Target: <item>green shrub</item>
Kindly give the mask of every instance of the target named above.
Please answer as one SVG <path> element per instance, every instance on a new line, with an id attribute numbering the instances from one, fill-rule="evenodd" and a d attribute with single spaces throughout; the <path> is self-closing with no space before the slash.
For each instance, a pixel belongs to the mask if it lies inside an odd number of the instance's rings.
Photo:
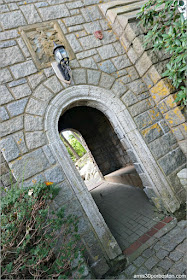
<path id="1" fill-rule="evenodd" d="M 49 182 L 36 184 L 30 189 L 20 188 L 16 186 L 12 187 L 2 198 L 1 211 L 1 223 L 2 227 L 1 240 L 1 257 L 2 279 L 64 279 L 71 278 L 72 274 L 72 265 L 80 254 L 80 249 L 77 245 L 80 238 L 77 233 L 78 227 L 78 223 L 76 218 L 72 216 L 65 217 L 64 212 L 62 208 L 56 212 L 52 211 L 51 203 L 58 193 L 60 189 Z M 82 259 L 81 257 L 79 262 L 81 263 Z"/>
<path id="2" fill-rule="evenodd" d="M 187 90 L 185 86 L 186 79 L 187 75 L 187 68 L 186 64 L 187 56 L 187 47 L 186 40 L 187 24 L 187 20 L 184 16 L 184 14 L 179 12 L 181 9 L 184 13 L 185 7 L 185 1 L 171 0 L 150 0 L 141 7 L 138 17 L 143 25 L 147 29 L 147 33 L 145 36 L 145 45 L 147 45 L 151 42 L 153 44 L 153 48 L 157 50 L 162 50 L 166 53 L 169 53 L 171 57 L 166 65 L 167 69 L 163 74 L 164 77 L 168 77 L 172 82 L 173 86 L 178 90 L 175 101 L 180 103 L 182 108 L 187 105 Z"/>

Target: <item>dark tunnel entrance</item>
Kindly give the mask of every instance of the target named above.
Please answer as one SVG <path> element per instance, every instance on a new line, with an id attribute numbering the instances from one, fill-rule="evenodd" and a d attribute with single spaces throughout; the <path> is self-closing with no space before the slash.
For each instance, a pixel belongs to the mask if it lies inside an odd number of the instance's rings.
<path id="1" fill-rule="evenodd" d="M 101 174 L 100 181 L 96 183 L 91 181 L 95 185 L 90 187 L 86 180 L 84 181 L 106 223 L 122 250 L 126 249 L 150 228 L 150 224 L 155 224 L 159 214 L 155 211 L 155 207 L 150 202 L 142 189 L 143 187 L 141 180 L 130 158 L 114 129 L 106 116 L 100 111 L 94 108 L 85 106 L 78 106 L 67 110 L 66 112 L 62 114 L 59 120 L 58 127 L 60 134 L 65 131 L 73 131 L 80 135 L 84 139 L 86 146 L 83 145 L 90 153 L 96 163 Z M 78 168 L 80 176 L 83 178 L 79 170 Z M 151 219 L 156 219 L 151 223 Z"/>
<path id="2" fill-rule="evenodd" d="M 74 129 L 80 132 L 93 156 L 103 176 L 104 176 L 121 168 L 132 164 L 130 159 L 127 153 L 123 147 L 119 139 L 111 125 L 105 115 L 98 110 L 94 108 L 83 106 L 75 107 L 67 111 L 60 117 L 59 124 L 59 132 L 60 132 L 66 129 Z"/>

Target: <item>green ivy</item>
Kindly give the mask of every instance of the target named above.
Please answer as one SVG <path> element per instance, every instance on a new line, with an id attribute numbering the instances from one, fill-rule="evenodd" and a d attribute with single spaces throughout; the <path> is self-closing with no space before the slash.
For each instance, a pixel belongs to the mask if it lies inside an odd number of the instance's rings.
<path id="1" fill-rule="evenodd" d="M 58 194 L 60 189 L 49 182 L 37 184 L 28 189 L 20 188 L 17 186 L 11 187 L 2 198 L 1 207 L 1 266 L 2 270 L 1 275 L 1 279 L 67 279 L 72 277 L 72 264 L 79 255 L 79 262 L 83 261 L 82 255 L 80 256 L 80 249 L 77 245 L 80 239 L 78 233 L 78 222 L 76 217 L 72 216 L 65 216 L 65 212 L 62 207 L 56 211 L 52 211 L 52 204 L 54 199 Z"/>
<path id="2" fill-rule="evenodd" d="M 145 46 L 150 43 L 152 43 L 154 49 L 158 50 L 162 50 L 167 53 L 171 56 L 166 66 L 167 70 L 163 74 L 164 77 L 168 77 L 172 82 L 174 87 L 179 90 L 176 96 L 175 102 L 180 102 L 181 106 L 187 105 L 187 90 L 185 86 L 186 77 L 187 71 L 187 46 L 186 41 L 187 21 L 184 17 L 182 12 L 184 9 L 184 1 L 168 0 L 150 0 L 142 6 L 140 11 L 137 16 L 140 21 L 147 30 L 145 37 Z"/>

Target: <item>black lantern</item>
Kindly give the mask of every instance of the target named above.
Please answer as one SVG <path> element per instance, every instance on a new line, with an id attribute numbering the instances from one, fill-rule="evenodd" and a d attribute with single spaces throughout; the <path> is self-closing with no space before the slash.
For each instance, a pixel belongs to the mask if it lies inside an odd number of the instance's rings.
<path id="1" fill-rule="evenodd" d="M 57 60 L 58 65 L 57 65 L 64 79 L 64 80 L 69 82 L 71 78 L 70 74 L 71 70 L 69 66 L 69 58 L 68 54 L 63 45 L 57 45 L 54 41 L 54 47 L 53 52 L 56 62 Z"/>

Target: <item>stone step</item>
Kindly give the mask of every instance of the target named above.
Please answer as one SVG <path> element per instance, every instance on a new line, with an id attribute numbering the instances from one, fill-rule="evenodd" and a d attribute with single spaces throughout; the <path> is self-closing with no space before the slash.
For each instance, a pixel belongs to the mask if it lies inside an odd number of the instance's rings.
<path id="1" fill-rule="evenodd" d="M 143 185 L 141 180 L 137 172 L 136 171 L 135 167 L 132 165 L 120 169 L 109 174 L 105 176 L 104 177 L 106 181 L 113 183 L 117 183 L 134 186 L 138 187 L 143 188 Z"/>

